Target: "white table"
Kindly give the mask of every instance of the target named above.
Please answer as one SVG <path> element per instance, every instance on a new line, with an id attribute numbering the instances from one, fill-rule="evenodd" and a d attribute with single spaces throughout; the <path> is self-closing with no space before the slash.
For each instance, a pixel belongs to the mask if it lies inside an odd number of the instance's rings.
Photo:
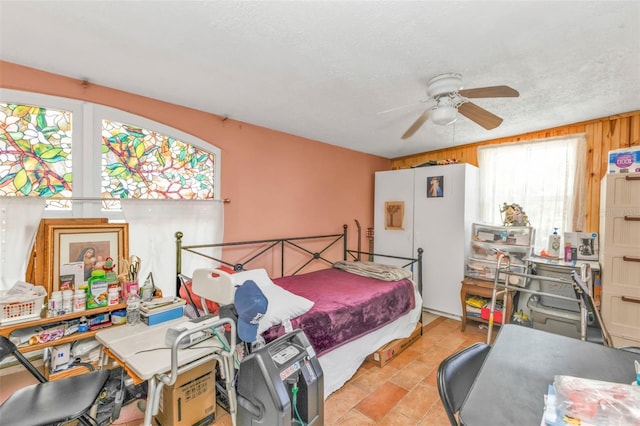
<path id="1" fill-rule="evenodd" d="M 165 334 L 170 327 L 190 320 L 187 316 L 152 326 L 148 326 L 142 323 L 132 326 L 127 325 L 109 328 L 98 332 L 95 337 L 102 344 L 129 369 L 141 379 L 148 381 L 148 394 L 143 426 L 151 426 L 152 417 L 158 413 L 160 393 L 164 385 L 172 386 L 180 374 L 214 359 L 220 363 L 220 370 L 226 383 L 232 420 L 235 426 L 236 401 L 233 380 L 233 348 L 235 348 L 235 323 L 228 318 L 220 319 L 216 317 L 207 322 L 180 334 L 172 346 L 165 345 Z M 205 329 L 216 328 L 225 324 L 231 324 L 231 344 L 225 341 L 226 349 L 217 338 L 213 337 L 188 348 L 178 349 L 178 342 L 189 335 Z M 223 340 L 224 333 L 220 333 Z"/>

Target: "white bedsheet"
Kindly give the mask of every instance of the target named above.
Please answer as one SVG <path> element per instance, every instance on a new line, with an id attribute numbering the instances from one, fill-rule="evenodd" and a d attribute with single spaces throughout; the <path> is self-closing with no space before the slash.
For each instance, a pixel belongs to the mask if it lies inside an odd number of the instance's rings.
<path id="1" fill-rule="evenodd" d="M 409 337 L 415 328 L 417 322 L 420 318 L 422 309 L 422 299 L 416 288 L 415 295 L 415 306 L 413 310 L 389 324 L 354 341 L 350 342 L 319 357 L 318 360 L 322 368 L 324 377 L 324 399 L 343 386 L 356 372 L 365 360 L 367 356 L 374 352 L 380 347 L 396 339 Z"/>

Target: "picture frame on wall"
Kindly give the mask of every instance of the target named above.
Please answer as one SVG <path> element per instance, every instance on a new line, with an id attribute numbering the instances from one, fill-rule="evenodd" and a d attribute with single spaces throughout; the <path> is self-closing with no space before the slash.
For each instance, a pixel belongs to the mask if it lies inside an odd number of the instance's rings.
<path id="1" fill-rule="evenodd" d="M 128 258 L 128 223 L 65 224 L 63 222 L 48 223 L 44 232 L 44 271 L 43 284 L 49 293 L 64 288 L 75 288 L 87 282 L 93 270 L 100 268 L 110 256 L 116 263 L 122 258 Z"/>
<path id="2" fill-rule="evenodd" d="M 427 198 L 437 198 L 444 197 L 444 176 L 431 176 L 427 178 Z"/>
<path id="3" fill-rule="evenodd" d="M 385 203 L 385 230 L 404 230 L 404 201 L 389 201 Z"/>

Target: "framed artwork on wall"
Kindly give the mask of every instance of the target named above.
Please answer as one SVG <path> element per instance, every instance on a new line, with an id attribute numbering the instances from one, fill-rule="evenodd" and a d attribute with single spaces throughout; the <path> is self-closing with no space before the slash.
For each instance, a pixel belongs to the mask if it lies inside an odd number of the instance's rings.
<path id="1" fill-rule="evenodd" d="M 33 284 L 42 285 L 46 287 L 45 282 L 45 270 L 45 266 L 49 260 L 45 259 L 47 252 L 45 249 L 45 238 L 51 226 L 65 226 L 69 225 L 82 226 L 100 224 L 108 224 L 108 218 L 75 218 L 71 219 L 41 219 L 33 247 L 29 258 L 25 276 L 25 281 Z"/>
<path id="2" fill-rule="evenodd" d="M 385 203 L 385 230 L 404 230 L 404 201 L 390 201 Z"/>
<path id="3" fill-rule="evenodd" d="M 427 178 L 427 188 L 428 186 L 427 194 L 427 198 L 435 198 L 444 197 L 444 176 L 433 176 Z"/>

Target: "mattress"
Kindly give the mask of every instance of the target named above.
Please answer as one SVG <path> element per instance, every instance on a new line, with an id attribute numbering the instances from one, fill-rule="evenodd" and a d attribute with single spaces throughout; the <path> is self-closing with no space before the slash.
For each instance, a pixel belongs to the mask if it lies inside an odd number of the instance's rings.
<path id="1" fill-rule="evenodd" d="M 411 280 L 387 281 L 357 275 L 334 268 L 304 274 L 273 279 L 276 284 L 293 293 L 313 301 L 315 305 L 306 313 L 291 320 L 293 329 L 302 329 L 316 351 L 319 357 L 365 335 L 381 328 L 408 313 L 417 306 L 415 286 Z M 271 327 L 262 334 L 267 342 L 271 341 L 285 333 L 283 325 Z M 369 353 L 378 348 L 373 347 Z"/>

